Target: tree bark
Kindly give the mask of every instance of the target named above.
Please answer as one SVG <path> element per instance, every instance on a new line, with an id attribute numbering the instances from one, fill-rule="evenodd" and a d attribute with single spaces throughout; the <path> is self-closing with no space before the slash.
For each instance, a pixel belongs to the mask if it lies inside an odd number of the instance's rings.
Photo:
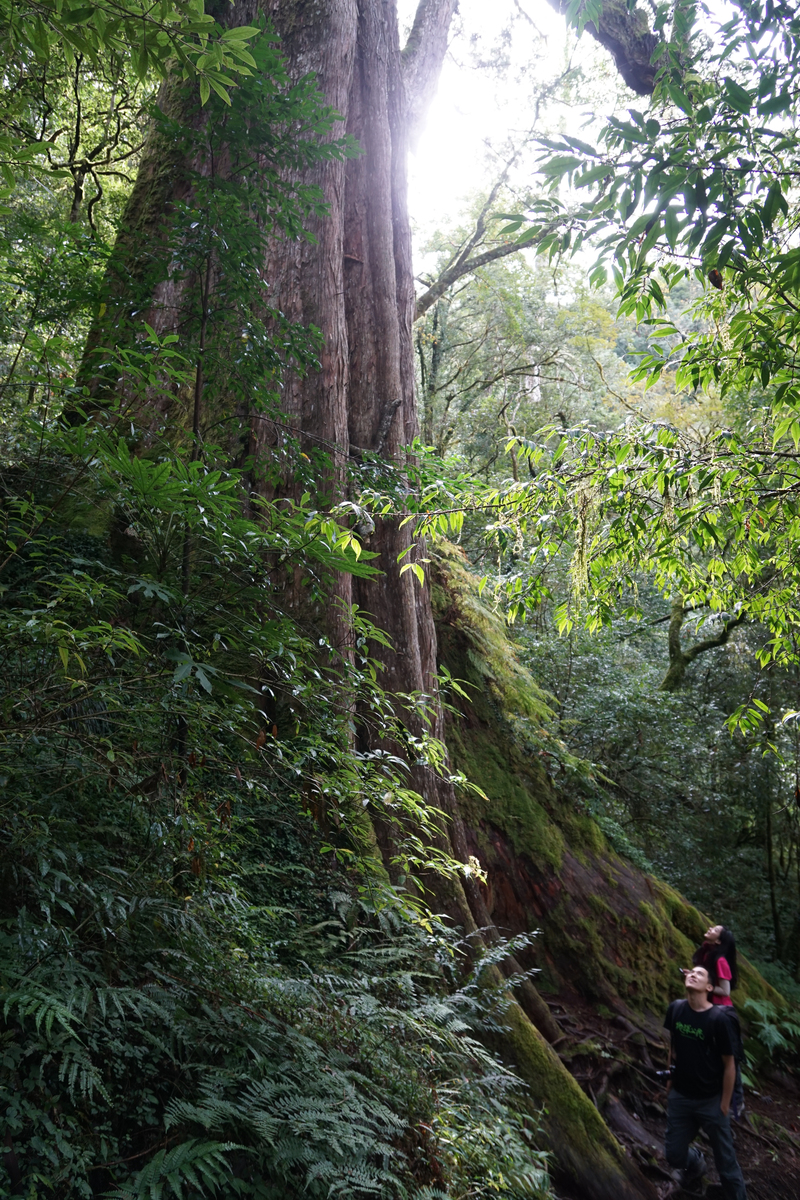
<path id="1" fill-rule="evenodd" d="M 770 776 L 767 771 L 765 783 L 765 846 L 767 874 L 770 898 L 770 907 L 773 925 L 773 932 L 775 943 L 775 954 L 778 961 L 783 960 L 784 954 L 783 935 L 778 905 L 776 872 L 774 856 L 773 809 Z"/>
<path id="2" fill-rule="evenodd" d="M 626 0 L 604 0 L 598 24 L 588 22 L 585 29 L 611 54 L 617 69 L 627 86 L 638 95 L 650 95 L 653 91 L 656 69 L 650 61 L 660 38 L 650 30 L 648 17 L 642 9 L 636 8 L 630 9 Z M 566 14 L 569 7 L 569 0 L 547 0 L 561 14 Z"/>
<path id="3" fill-rule="evenodd" d="M 767 716 L 764 723 L 762 734 L 762 750 L 760 766 L 765 818 L 764 841 L 766 874 L 768 883 L 775 950 L 775 957 L 780 961 L 784 961 L 785 945 L 779 906 L 779 889 L 775 856 L 773 814 L 774 816 L 773 793 L 775 778 L 772 756 L 769 752 L 769 745 L 775 741 L 775 729 L 771 717 Z"/>
<path id="4" fill-rule="evenodd" d="M 292 78 L 314 73 L 323 92 L 364 150 L 359 158 L 325 163 L 310 180 L 322 186 L 329 214 L 311 223 L 314 240 L 275 240 L 263 266 L 271 306 L 287 320 L 318 327 L 324 340 L 319 372 L 284 378 L 284 414 L 305 448 L 323 446 L 334 459 L 332 492 L 343 488 L 347 458 L 366 449 L 380 455 L 401 471 L 407 463 L 406 448 L 418 432 L 412 333 L 414 298 L 406 174 L 407 147 L 436 85 L 456 0 L 421 0 L 407 50 L 401 52 L 395 0 L 241 0 L 234 8 L 216 7 L 221 23 L 251 23 L 263 12 L 275 23 Z M 563 1172 L 587 1200 L 637 1200 L 654 1197 L 654 1190 L 623 1152 L 586 1097 L 547 1044 L 561 1033 L 532 983 L 521 984 L 504 1052 L 514 1060 L 536 1099 L 550 1108 L 549 1135 Z M 396 519 L 381 519 L 369 541 L 382 575 L 375 582 L 342 577 L 333 585 L 340 606 L 329 603 L 313 616 L 327 624 L 347 652 L 347 619 L 332 615 L 355 603 L 391 636 L 392 649 L 374 648 L 386 667 L 382 682 L 390 693 L 423 693 L 432 698 L 432 735 L 444 738 L 444 720 L 437 693 L 437 648 L 428 581 L 421 587 L 410 571 L 400 575 L 399 556 L 409 549 L 411 530 Z M 154 141 L 146 151 L 116 256 L 116 278 L 124 278 L 125 261 L 146 238 L 151 251 L 158 245 L 159 222 L 172 198 L 159 156 L 164 149 Z M 490 946 L 500 940 L 476 879 L 467 874 L 462 883 L 434 882 L 437 903 L 470 933 Z M 426 770 L 415 769 L 413 786 L 451 818 L 445 837 L 455 858 L 468 862 L 468 841 L 452 785 Z M 274 458 L 275 424 L 254 413 L 250 415 L 250 452 L 258 463 Z M 167 332 L 177 305 L 158 295 L 142 315 L 161 333 Z M 507 974 L 519 969 L 511 957 L 502 966 Z M 300 605 L 300 596 L 287 592 L 287 604 Z"/>
<path id="5" fill-rule="evenodd" d="M 437 88 L 440 70 L 447 47 L 451 22 L 457 6 L 457 0 L 419 0 L 412 28 L 402 54 L 402 71 L 406 94 L 405 126 L 413 146 L 418 137 L 428 108 Z"/>

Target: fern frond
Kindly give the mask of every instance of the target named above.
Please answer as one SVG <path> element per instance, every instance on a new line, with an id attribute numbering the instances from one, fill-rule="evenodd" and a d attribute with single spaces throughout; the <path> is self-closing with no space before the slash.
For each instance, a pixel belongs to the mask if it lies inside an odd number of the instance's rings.
<path id="1" fill-rule="evenodd" d="M 38 984 L 32 982 L 6 995 L 3 1006 L 3 1015 L 6 1020 L 10 1013 L 15 1009 L 21 1024 L 28 1018 L 33 1016 L 36 1032 L 40 1033 L 43 1025 L 47 1036 L 51 1036 L 53 1025 L 57 1022 L 66 1033 L 76 1039 L 78 1035 L 74 1027 L 75 1014 L 59 997 L 47 991 Z"/>
<path id="2" fill-rule="evenodd" d="M 190 1139 L 169 1150 L 162 1148 L 137 1175 L 129 1185 L 123 1185 L 107 1195 L 118 1200 L 159 1200 L 171 1194 L 182 1200 L 184 1183 L 187 1182 L 200 1189 L 203 1185 L 216 1188 L 229 1180 L 231 1167 L 224 1155 L 229 1151 L 245 1149 L 235 1143 L 201 1142 L 195 1139 Z"/>
<path id="3" fill-rule="evenodd" d="M 65 1082 L 71 1099 L 74 1103 L 78 1094 L 91 1100 L 96 1089 L 108 1104 L 112 1103 L 111 1097 L 103 1082 L 100 1072 L 92 1061 L 90 1055 L 82 1045 L 68 1045 L 64 1050 L 58 1077 L 60 1082 Z"/>

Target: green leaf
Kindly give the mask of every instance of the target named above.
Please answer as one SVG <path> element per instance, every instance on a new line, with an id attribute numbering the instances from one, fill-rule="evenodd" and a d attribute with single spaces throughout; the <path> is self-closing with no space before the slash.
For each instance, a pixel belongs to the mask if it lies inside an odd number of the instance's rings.
<path id="1" fill-rule="evenodd" d="M 226 42 L 246 41 L 258 36 L 261 31 L 257 26 L 237 26 L 223 32 L 221 41 Z"/>
<path id="2" fill-rule="evenodd" d="M 226 104 L 231 105 L 231 100 L 228 91 L 213 76 L 208 76 L 208 81 L 211 87 L 214 91 Z"/>
<path id="3" fill-rule="evenodd" d="M 677 210 L 668 207 L 665 214 L 665 231 L 666 237 L 671 249 L 675 249 L 681 229 L 681 221 Z"/>
<path id="4" fill-rule="evenodd" d="M 751 95 L 734 80 L 730 77 L 725 77 L 724 82 L 726 93 L 726 98 L 729 104 L 737 111 L 743 114 L 749 113 L 753 103 Z"/>
<path id="5" fill-rule="evenodd" d="M 401 577 L 406 571 L 411 570 L 414 574 L 421 586 L 424 585 L 425 580 L 424 569 L 419 563 L 413 562 L 407 562 L 401 568 L 400 573 Z"/>
<path id="6" fill-rule="evenodd" d="M 671 82 L 667 84 L 667 91 L 674 104 L 687 115 L 691 115 L 692 109 L 691 102 L 685 92 L 676 85 Z"/>
<path id="7" fill-rule="evenodd" d="M 612 168 L 606 164 L 602 163 L 582 172 L 574 178 L 574 185 L 577 187 L 586 187 L 604 178 L 612 172 Z"/>
<path id="8" fill-rule="evenodd" d="M 559 178 L 573 171 L 584 164 L 585 160 L 574 155 L 556 155 L 547 159 L 539 165 L 539 172 L 551 178 Z"/>
<path id="9" fill-rule="evenodd" d="M 193 665 L 193 661 L 187 656 L 175 669 L 173 676 L 173 682 L 177 683 L 182 681 L 188 677 L 191 673 Z"/>
<path id="10" fill-rule="evenodd" d="M 520 246 L 528 244 L 534 241 L 536 238 L 541 236 L 541 229 L 535 225 L 532 224 L 517 237 L 515 244 Z"/>
<path id="11" fill-rule="evenodd" d="M 792 95 L 790 91 L 786 90 L 780 94 L 770 97 L 758 104 L 757 111 L 759 115 L 766 116 L 774 115 L 790 110 L 792 103 Z"/>
<path id="12" fill-rule="evenodd" d="M 212 694 L 212 687 L 211 683 L 202 667 L 199 665 L 195 665 L 195 674 L 200 685 L 207 693 Z"/>

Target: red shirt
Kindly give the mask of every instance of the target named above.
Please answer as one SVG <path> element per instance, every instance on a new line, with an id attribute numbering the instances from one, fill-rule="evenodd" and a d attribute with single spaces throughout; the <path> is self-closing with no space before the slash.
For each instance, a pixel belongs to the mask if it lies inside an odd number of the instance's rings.
<path id="1" fill-rule="evenodd" d="M 732 975 L 728 962 L 724 957 L 720 956 L 716 964 L 717 975 L 719 980 L 732 980 Z M 732 1007 L 732 1001 L 729 995 L 722 995 L 717 993 L 713 993 L 710 998 L 712 1003 Z"/>

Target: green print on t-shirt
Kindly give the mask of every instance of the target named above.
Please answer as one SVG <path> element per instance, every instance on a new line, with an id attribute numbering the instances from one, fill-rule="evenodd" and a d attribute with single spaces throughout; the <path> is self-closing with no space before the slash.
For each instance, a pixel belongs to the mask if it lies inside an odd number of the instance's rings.
<path id="1" fill-rule="evenodd" d="M 719 1007 L 711 1006 L 704 1010 L 694 1011 L 687 1000 L 676 1000 L 670 1005 L 665 1022 L 672 1035 L 672 1047 L 675 1070 L 673 1086 L 677 1094 L 691 1098 L 703 1099 L 721 1095 L 724 1067 L 723 1057 L 734 1054 L 731 1025 Z"/>
<path id="2" fill-rule="evenodd" d="M 686 1024 L 679 1021 L 676 1024 L 676 1031 L 686 1036 L 693 1037 L 701 1040 L 705 1040 L 705 1037 L 703 1029 L 696 1026 Z"/>

